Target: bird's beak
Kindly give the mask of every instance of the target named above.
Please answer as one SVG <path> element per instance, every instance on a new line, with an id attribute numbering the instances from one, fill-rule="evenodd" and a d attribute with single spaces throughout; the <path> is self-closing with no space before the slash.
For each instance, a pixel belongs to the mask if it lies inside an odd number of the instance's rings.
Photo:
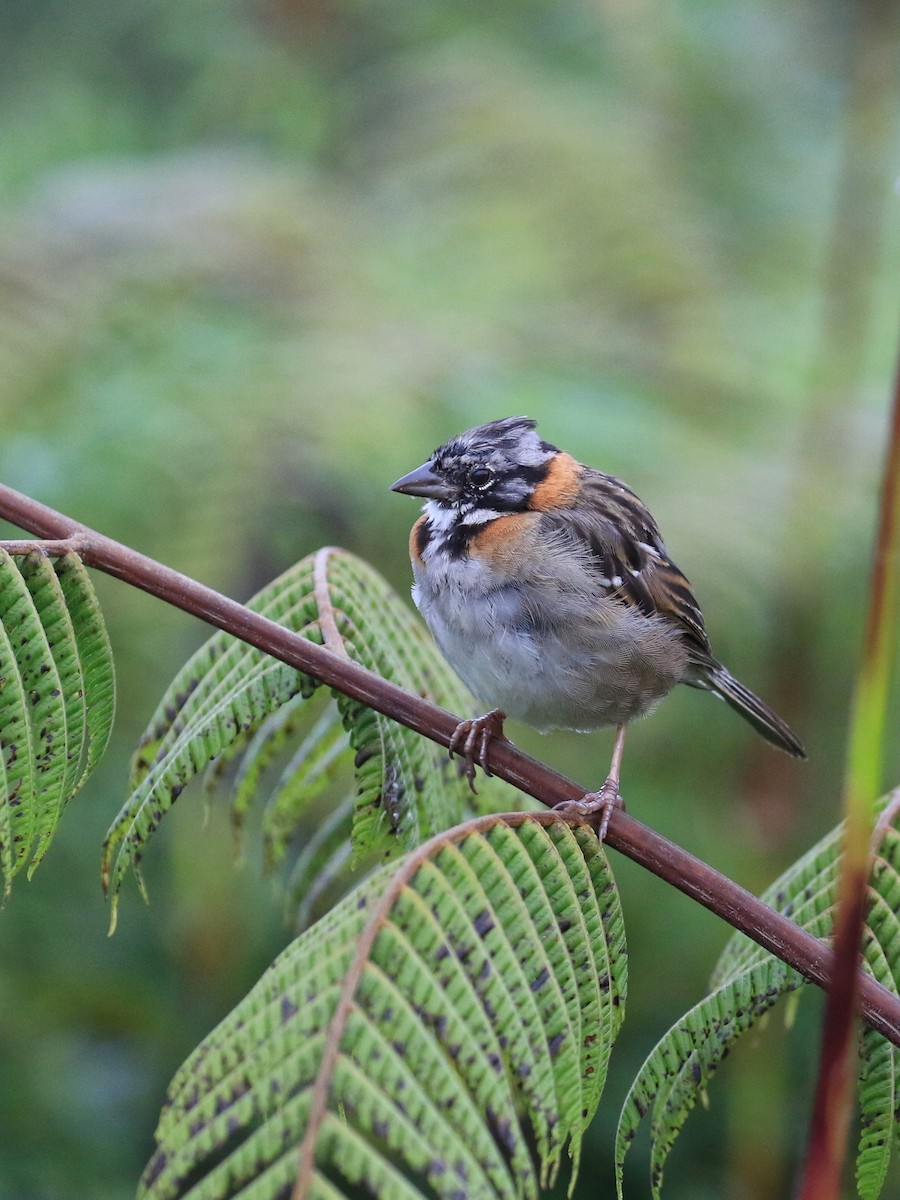
<path id="1" fill-rule="evenodd" d="M 390 490 L 406 494 L 435 500 L 452 501 L 455 497 L 455 488 L 433 471 L 431 462 L 429 461 L 406 475 L 394 483 Z"/>

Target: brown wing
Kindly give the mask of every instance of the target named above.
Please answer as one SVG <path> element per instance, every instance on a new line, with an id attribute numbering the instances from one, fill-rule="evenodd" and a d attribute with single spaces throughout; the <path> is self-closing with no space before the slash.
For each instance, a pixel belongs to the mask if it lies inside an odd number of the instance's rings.
<path id="1" fill-rule="evenodd" d="M 582 477 L 582 493 L 577 505 L 547 514 L 547 519 L 564 535 L 586 545 L 596 565 L 598 583 L 607 594 L 637 608 L 648 616 L 660 616 L 676 624 L 699 661 L 707 661 L 711 655 L 702 615 L 686 578 L 669 557 L 653 517 L 639 498 L 618 479 L 586 468 Z"/>

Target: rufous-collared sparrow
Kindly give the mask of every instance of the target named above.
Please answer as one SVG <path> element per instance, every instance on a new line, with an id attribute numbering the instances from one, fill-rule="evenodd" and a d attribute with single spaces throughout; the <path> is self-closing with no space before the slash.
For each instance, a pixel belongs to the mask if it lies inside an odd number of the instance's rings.
<path id="1" fill-rule="evenodd" d="M 532 419 L 513 417 L 487 423 L 450 439 L 422 466 L 395 482 L 391 489 L 427 500 L 410 536 L 414 600 L 446 658 L 477 698 L 496 708 L 490 714 L 460 723 L 450 748 L 463 754 L 471 783 L 474 758 L 483 768 L 490 739 L 500 736 L 507 713 L 541 730 L 556 728 L 583 730 L 616 725 L 617 735 L 609 776 L 600 790 L 567 807 L 583 815 L 601 813 L 600 834 L 604 835 L 612 808 L 620 805 L 619 772 L 626 724 L 651 710 L 678 682 L 708 690 L 725 701 L 770 742 L 797 758 L 806 758 L 802 744 L 784 720 L 726 670 L 711 652 L 702 615 L 686 578 L 669 557 L 653 517 L 638 497 L 620 480 L 586 466 L 539 437 Z"/>

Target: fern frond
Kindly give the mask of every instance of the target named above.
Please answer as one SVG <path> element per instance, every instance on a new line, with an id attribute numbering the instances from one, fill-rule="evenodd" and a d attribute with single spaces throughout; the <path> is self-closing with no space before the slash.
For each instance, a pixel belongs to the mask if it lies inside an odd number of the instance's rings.
<path id="1" fill-rule="evenodd" d="M 130 780 L 131 794 L 106 836 L 103 860 L 104 885 L 116 896 L 127 868 L 133 867 L 140 883 L 139 864 L 144 845 L 186 784 L 202 771 L 214 786 L 239 759 L 232 812 L 239 827 L 259 791 L 265 773 L 307 725 L 308 702 L 319 682 L 224 633 L 216 633 L 186 664 L 163 695 L 134 757 Z M 265 804 L 264 827 L 268 860 L 280 861 L 311 801 L 342 760 L 345 740 L 355 753 L 356 796 L 351 829 L 355 857 L 411 848 L 440 830 L 459 822 L 469 811 L 467 784 L 439 746 L 341 694 L 334 699 L 345 734 L 333 714 L 320 717 L 283 770 Z M 444 661 L 417 618 L 371 567 L 343 550 L 326 549 L 301 561 L 259 592 L 248 606 L 316 642 L 454 711 L 472 712 L 473 700 Z M 484 780 L 482 803 L 496 809 L 504 795 L 509 806 L 513 791 L 498 780 Z"/>
<path id="2" fill-rule="evenodd" d="M 285 951 L 251 992 L 185 1063 L 172 1082 L 157 1132 L 158 1148 L 144 1174 L 144 1197 L 275 1199 L 300 1180 L 298 1195 L 336 1198 L 354 1195 L 357 1185 L 374 1195 L 422 1200 L 431 1197 L 531 1198 L 554 1179 L 566 1144 L 576 1164 L 581 1138 L 600 1100 L 610 1046 L 622 1021 L 625 988 L 624 934 L 617 893 L 602 848 L 588 827 L 571 828 L 548 813 L 477 819 L 433 839 L 399 864 L 383 866 Z"/>
<path id="3" fill-rule="evenodd" d="M 711 992 L 679 1020 L 654 1047 L 631 1086 L 621 1112 L 616 1141 L 617 1189 L 621 1198 L 624 1160 L 642 1118 L 651 1113 L 651 1184 L 654 1200 L 660 1195 L 665 1161 L 680 1129 L 715 1070 L 736 1041 L 784 995 L 805 985 L 803 977 L 742 934 L 734 934 L 724 949 L 714 972 Z M 862 1200 L 878 1200 L 889 1165 L 896 1136 L 896 1113 L 900 1104 L 900 1060 L 897 1048 L 869 1028 L 861 1036 L 860 1108 L 861 1131 L 857 1162 L 857 1187 Z M 768 903 L 819 938 L 831 937 L 841 835 L 838 827 L 796 862 L 762 896 Z M 897 994 L 900 983 L 900 833 L 889 828 L 875 861 L 870 884 L 870 906 L 863 948 L 863 965 L 878 981 Z"/>
<path id="4" fill-rule="evenodd" d="M 857 1191 L 862 1200 L 876 1200 L 881 1193 L 894 1150 L 898 1144 L 898 1112 L 900 1108 L 900 1050 L 873 1030 L 865 1028 L 860 1037 L 861 1060 L 859 1092 L 860 1136 L 856 1165 Z M 890 830 L 874 862 L 869 891 L 869 908 L 863 950 L 866 966 L 876 979 L 895 994 L 900 994 L 900 837 Z"/>
<path id="5" fill-rule="evenodd" d="M 263 820 L 264 851 L 267 865 L 275 865 L 283 858 L 287 845 L 308 805 L 325 787 L 342 761 L 346 763 L 349 740 L 336 705 L 329 704 L 293 754 L 276 782 L 264 807 Z M 248 791 L 244 780 L 244 795 Z"/>
<path id="6" fill-rule="evenodd" d="M 37 867 L 51 842 L 63 809 L 102 757 L 111 730 L 114 706 L 114 675 L 108 639 L 93 589 L 81 560 L 72 552 L 54 561 L 36 549 L 18 560 L 0 549 L 0 746 L 2 750 L 0 809 L 0 860 L 7 894 L 13 877 L 30 857 L 29 876 Z"/>

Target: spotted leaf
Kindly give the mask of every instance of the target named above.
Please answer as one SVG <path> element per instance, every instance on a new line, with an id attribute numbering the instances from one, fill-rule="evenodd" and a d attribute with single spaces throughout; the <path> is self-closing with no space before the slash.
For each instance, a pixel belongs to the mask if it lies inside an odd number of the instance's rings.
<path id="1" fill-rule="evenodd" d="M 617 894 L 602 847 L 588 827 L 571 828 L 550 814 L 480 817 L 433 839 L 396 864 L 385 865 L 288 947 L 251 992 L 185 1063 L 172 1082 L 157 1132 L 158 1147 L 144 1174 L 142 1194 L 155 1200 L 229 1197 L 260 1200 L 288 1195 L 348 1197 L 360 1187 L 376 1197 L 526 1199 L 553 1182 L 565 1148 L 576 1161 L 582 1135 L 598 1105 L 612 1042 L 622 1022 L 625 987 L 624 932 Z"/>

